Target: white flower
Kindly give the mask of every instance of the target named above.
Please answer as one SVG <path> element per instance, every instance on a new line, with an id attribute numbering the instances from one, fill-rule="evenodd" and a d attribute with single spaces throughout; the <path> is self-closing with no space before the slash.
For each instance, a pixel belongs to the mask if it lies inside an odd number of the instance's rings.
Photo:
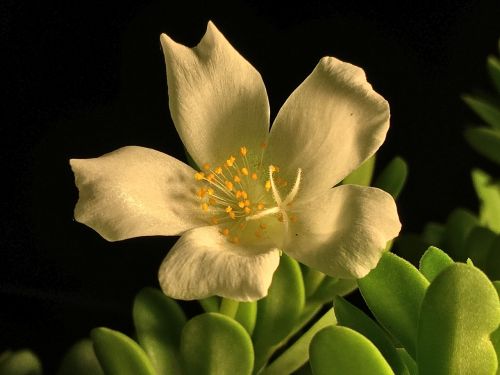
<path id="1" fill-rule="evenodd" d="M 242 301 L 258 299 L 266 295 L 282 251 L 309 266 L 334 277 L 361 278 L 376 265 L 387 242 L 398 234 L 401 227 L 394 201 L 390 195 L 376 188 L 345 185 L 332 188 L 378 149 L 383 142 L 389 125 L 389 105 L 369 84 L 362 69 L 331 57 L 323 57 L 310 76 L 292 93 L 279 112 L 269 132 L 269 100 L 260 75 L 229 43 L 213 24 L 209 23 L 205 34 L 198 46 L 191 49 L 177 43 L 164 34 L 161 39 L 166 62 L 170 112 L 177 130 L 189 154 L 202 169 L 198 171 L 170 156 L 151 149 L 135 146 L 125 147 L 95 159 L 74 159 L 70 161 L 80 193 L 75 210 L 75 219 L 91 227 L 109 241 L 152 235 L 182 235 L 161 264 L 159 275 L 161 287 L 167 295 L 180 299 L 197 299 L 215 295 Z"/>

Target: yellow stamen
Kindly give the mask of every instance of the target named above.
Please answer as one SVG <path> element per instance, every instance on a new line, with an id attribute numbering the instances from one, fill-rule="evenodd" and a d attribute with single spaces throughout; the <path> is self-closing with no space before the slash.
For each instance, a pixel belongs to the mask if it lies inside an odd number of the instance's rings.
<path id="1" fill-rule="evenodd" d="M 204 163 L 203 165 L 203 169 L 205 170 L 209 170 L 211 165 L 209 164 L 211 163 Z"/>
<path id="2" fill-rule="evenodd" d="M 237 191 L 236 192 L 236 198 L 238 198 L 242 197 L 242 192 L 243 191 L 239 190 Z"/>
<path id="3" fill-rule="evenodd" d="M 223 236 L 228 236 L 229 234 L 229 230 L 228 228 L 224 228 L 221 232 L 221 234 L 225 235 Z"/>
<path id="4" fill-rule="evenodd" d="M 231 206 L 227 206 L 225 209 L 226 212 L 228 213 L 232 212 L 232 207 Z"/>
<path id="5" fill-rule="evenodd" d="M 194 178 L 195 176 L 195 180 L 199 181 L 204 179 L 204 173 L 202 172 L 197 172 L 196 174 L 195 172 Z"/>
<path id="6" fill-rule="evenodd" d="M 231 192 L 233 189 L 233 183 L 230 181 L 225 181 L 225 185 Z"/>
<path id="7" fill-rule="evenodd" d="M 259 210 L 262 210 L 264 208 L 264 204 L 260 202 L 259 202 L 257 206 L 258 211 Z"/>
<path id="8" fill-rule="evenodd" d="M 251 204 L 249 200 L 245 200 L 244 203 L 245 207 L 249 207 Z"/>
<path id="9" fill-rule="evenodd" d="M 203 203 L 202 203 L 201 207 L 203 211 L 208 211 L 209 207 L 209 205 L 205 202 Z"/>
<path id="10" fill-rule="evenodd" d="M 244 201 L 240 201 L 239 203 L 238 201 L 238 205 L 240 208 L 244 208 L 245 206 L 245 205 Z"/>
<path id="11" fill-rule="evenodd" d="M 246 167 L 242 167 L 244 168 L 241 168 L 241 172 L 243 175 L 248 176 L 249 173 L 247 168 Z"/>
<path id="12" fill-rule="evenodd" d="M 248 197 L 248 195 L 246 191 L 242 191 L 242 197 L 245 199 L 249 198 Z"/>
<path id="13" fill-rule="evenodd" d="M 234 211 L 233 213 L 232 211 L 228 213 L 229 217 L 234 220 L 235 220 L 236 217 Z"/>
<path id="14" fill-rule="evenodd" d="M 242 156 L 246 156 L 247 152 L 247 148 L 245 146 L 241 146 L 243 147 L 240 147 L 240 153 Z"/>
<path id="15" fill-rule="evenodd" d="M 265 183 L 265 189 L 268 193 L 269 192 L 271 188 L 271 184 L 270 180 L 267 180 Z"/>
<path id="16" fill-rule="evenodd" d="M 215 179 L 215 175 L 212 173 L 211 173 L 207 176 L 207 180 L 209 181 L 213 181 Z"/>
<path id="17" fill-rule="evenodd" d="M 221 174 L 222 172 L 222 168 L 219 166 L 220 167 L 216 167 L 214 171 L 216 174 Z"/>
<path id="18" fill-rule="evenodd" d="M 251 210 L 251 208 L 250 207 L 246 207 L 245 206 L 244 211 L 246 214 L 250 214 Z"/>
<path id="19" fill-rule="evenodd" d="M 209 195 L 213 195 L 214 194 L 214 190 L 212 188 L 208 188 L 207 191 Z"/>
<path id="20" fill-rule="evenodd" d="M 234 178 L 233 178 L 236 183 L 240 183 L 241 181 L 240 177 L 238 176 L 234 176 Z"/>
<path id="21" fill-rule="evenodd" d="M 196 193 L 196 194 L 199 198 L 203 198 L 207 192 L 207 190 L 203 187 L 199 189 Z"/>
<path id="22" fill-rule="evenodd" d="M 237 159 L 233 156 L 230 156 L 230 158 L 226 160 L 225 164 L 226 164 L 227 167 L 232 167 L 234 163 L 234 161 Z"/>
<path id="23" fill-rule="evenodd" d="M 258 177 L 256 173 L 254 173 L 256 172 L 252 173 L 251 178 L 253 180 L 257 180 Z"/>

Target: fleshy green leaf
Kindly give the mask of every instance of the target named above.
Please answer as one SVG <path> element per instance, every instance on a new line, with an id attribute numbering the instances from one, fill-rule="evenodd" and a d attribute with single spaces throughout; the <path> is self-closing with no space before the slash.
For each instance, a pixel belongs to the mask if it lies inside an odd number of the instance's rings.
<path id="1" fill-rule="evenodd" d="M 419 268 L 420 271 L 431 283 L 439 273 L 455 262 L 445 253 L 436 247 L 430 246 L 421 258 Z"/>
<path id="2" fill-rule="evenodd" d="M 282 354 L 266 368 L 264 370 L 261 375 L 276 375 L 289 374 L 297 370 L 307 362 L 309 358 L 309 346 L 315 334 L 325 327 L 336 324 L 337 321 L 332 307 L 321 318 L 317 320 L 311 328 L 305 333 Z"/>
<path id="3" fill-rule="evenodd" d="M 448 217 L 443 242 L 443 247 L 452 258 L 458 261 L 465 261 L 466 257 L 465 252 L 465 242 L 468 235 L 473 228 L 479 224 L 476 216 L 467 210 L 458 208 L 451 212 L 451 213 Z"/>
<path id="4" fill-rule="evenodd" d="M 376 157 L 374 155 L 368 159 L 355 170 L 345 178 L 342 182 L 342 184 L 353 184 L 365 186 L 369 186 L 372 180 L 373 172 L 374 170 Z"/>
<path id="5" fill-rule="evenodd" d="M 500 94 L 500 60 L 496 57 L 492 55 L 488 57 L 487 62 L 487 66 L 489 74 L 495 87 L 498 93 L 499 92 Z"/>
<path id="6" fill-rule="evenodd" d="M 384 253 L 377 266 L 366 276 L 358 281 L 359 288 L 364 299 L 376 318 L 392 335 L 398 339 L 412 357 L 415 357 L 416 349 L 418 318 L 421 303 L 429 283 L 421 273 L 407 261 L 391 253 Z"/>
<path id="7" fill-rule="evenodd" d="M 220 303 L 220 297 L 214 296 L 212 296 L 199 300 L 200 305 L 201 305 L 205 312 L 217 312 L 219 311 Z"/>
<path id="8" fill-rule="evenodd" d="M 486 276 L 479 269 L 463 264 L 456 264 L 449 267 L 436 277 L 434 281 L 429 287 L 423 301 L 419 324 L 417 361 L 420 374 L 446 375 L 459 374 L 489 375 L 494 374 L 497 367 L 497 359 L 493 345 L 489 338 L 490 334 L 497 328 L 500 322 L 500 304 L 496 290 Z"/>
<path id="9" fill-rule="evenodd" d="M 257 302 L 253 301 L 254 302 L 240 302 L 235 318 L 247 331 L 251 336 L 252 334 L 256 323 L 257 313 Z"/>
<path id="10" fill-rule="evenodd" d="M 493 128 L 500 131 L 500 109 L 496 106 L 491 103 L 487 100 L 482 98 L 465 95 L 464 94 L 463 99 L 470 108 L 482 119 Z"/>
<path id="11" fill-rule="evenodd" d="M 500 132 L 495 130 L 484 127 L 477 128 L 470 128 L 465 130 L 464 135 L 466 139 L 469 143 L 478 153 L 494 162 L 500 164 Z"/>
<path id="12" fill-rule="evenodd" d="M 133 340 L 124 334 L 104 327 L 96 328 L 91 331 L 91 337 L 93 342 L 95 353 L 104 372 L 108 375 L 156 375 L 156 372 L 148 357 L 142 348 Z"/>
<path id="13" fill-rule="evenodd" d="M 444 225 L 438 223 L 432 222 L 428 222 L 424 227 L 422 234 L 422 238 L 425 242 L 434 246 L 439 246 L 443 239 L 445 233 L 445 229 Z"/>
<path id="14" fill-rule="evenodd" d="M 405 184 L 407 178 L 408 172 L 408 167 L 406 162 L 403 158 L 399 157 L 395 157 L 384 169 L 380 174 L 376 180 L 374 186 L 379 188 L 389 193 L 396 199 L 402 190 Z"/>
<path id="15" fill-rule="evenodd" d="M 374 344 L 358 332 L 346 327 L 331 326 L 325 328 L 318 333 L 313 339 L 310 346 L 310 364 L 315 375 L 364 375 L 368 374 L 373 375 L 385 375 L 394 374 L 390 367 Z"/>
<path id="16" fill-rule="evenodd" d="M 86 338 L 77 342 L 68 349 L 61 362 L 57 375 L 86 375 L 90 374 L 95 375 L 105 375 L 95 354 L 92 342 L 90 339 Z"/>
<path id="17" fill-rule="evenodd" d="M 494 183 L 489 175 L 483 171 L 475 168 L 472 172 L 472 181 L 480 202 L 480 212 L 479 217 L 480 223 L 497 233 L 500 233 L 500 185 Z"/>
<path id="18" fill-rule="evenodd" d="M 42 375 L 42 366 L 40 361 L 36 355 L 30 350 L 25 349 L 12 352 L 7 352 L 7 354 L 3 354 L 2 362 L 1 360 L 0 365 L 0 375 Z"/>
<path id="19" fill-rule="evenodd" d="M 499 298 L 500 296 L 500 281 L 493 281 L 493 284 L 496 289 L 498 294 L 499 294 Z"/>
<path id="20" fill-rule="evenodd" d="M 399 356 L 405 365 L 409 375 L 418 375 L 418 370 L 417 365 L 415 361 L 408 353 L 405 349 L 401 348 L 396 348 L 397 352 Z"/>
<path id="21" fill-rule="evenodd" d="M 320 303 L 322 304 L 333 300 L 337 296 L 344 296 L 352 292 L 357 288 L 357 284 L 356 280 L 352 279 L 339 279 L 326 276 L 313 295 L 309 299 L 308 297 L 308 302 L 315 303 Z"/>
<path id="22" fill-rule="evenodd" d="M 484 227 L 475 227 L 469 234 L 466 240 L 465 246 L 465 250 L 466 256 L 472 259 L 477 267 L 485 271 L 488 266 L 488 258 L 490 250 L 492 247 L 496 237 L 495 233 L 489 229 Z"/>
<path id="23" fill-rule="evenodd" d="M 337 297 L 334 303 L 335 311 L 339 325 L 351 328 L 364 336 L 372 342 L 379 350 L 391 367 L 395 374 L 400 375 L 409 375 L 405 365 L 399 356 L 394 346 L 382 328 L 359 309 L 340 297 Z"/>
<path id="24" fill-rule="evenodd" d="M 182 332 L 180 348 L 185 370 L 187 375 L 248 374 L 252 374 L 254 356 L 251 339 L 246 330 L 236 321 L 224 315 L 217 313 L 206 313 L 189 320 Z"/>
<path id="25" fill-rule="evenodd" d="M 288 334 L 295 326 L 304 307 L 305 299 L 305 292 L 300 267 L 296 261 L 285 255 L 282 255 L 279 266 L 273 277 L 272 283 L 268 293 L 268 296 L 258 301 L 257 319 L 253 335 L 253 339 L 255 350 L 256 364 L 255 368 L 258 370 L 264 366 L 275 348 Z"/>
<path id="26" fill-rule="evenodd" d="M 179 355 L 178 347 L 179 347 L 181 331 L 186 321 L 186 318 L 182 310 L 176 302 L 168 297 L 158 290 L 151 288 L 145 288 L 138 293 L 134 301 L 133 310 L 133 317 L 138 341 L 149 357 L 158 374 L 176 374 L 180 372 L 180 365 L 178 361 Z"/>

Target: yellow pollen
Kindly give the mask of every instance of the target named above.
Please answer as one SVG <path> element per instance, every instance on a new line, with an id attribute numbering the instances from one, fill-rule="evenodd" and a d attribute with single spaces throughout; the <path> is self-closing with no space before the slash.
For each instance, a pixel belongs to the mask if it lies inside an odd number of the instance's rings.
<path id="1" fill-rule="evenodd" d="M 215 177 L 216 176 L 212 173 L 211 173 L 207 176 L 207 180 L 209 181 L 213 181 Z"/>
<path id="2" fill-rule="evenodd" d="M 271 184 L 270 180 L 267 180 L 265 183 L 265 189 L 268 193 L 269 192 L 271 188 Z"/>
<path id="3" fill-rule="evenodd" d="M 262 229 L 266 229 L 267 227 L 267 225 L 263 223 L 262 223 L 258 226 Z"/>
<path id="4" fill-rule="evenodd" d="M 204 173 L 202 172 L 196 172 L 194 176 L 197 181 L 203 180 L 204 176 Z"/>
<path id="5" fill-rule="evenodd" d="M 234 178 L 233 178 L 236 183 L 240 183 L 241 181 L 240 177 L 238 176 L 234 176 Z"/>
<path id="6" fill-rule="evenodd" d="M 247 152 L 247 148 L 245 146 L 241 146 L 243 147 L 240 147 L 240 153 L 242 156 L 246 156 Z"/>
<path id="7" fill-rule="evenodd" d="M 249 200 L 245 200 L 244 203 L 245 207 L 247 207 L 251 205 L 251 204 Z"/>
<path id="8" fill-rule="evenodd" d="M 209 207 L 210 206 L 206 203 L 203 203 L 201 206 L 201 207 L 203 211 L 208 211 Z"/>
<path id="9" fill-rule="evenodd" d="M 277 171 L 277 167 L 273 165 L 270 166 L 270 171 L 272 172 L 276 172 Z"/>
<path id="10" fill-rule="evenodd" d="M 254 171 L 251 176 L 252 180 L 257 180 L 257 178 L 258 178 L 256 173 Z"/>
<path id="11" fill-rule="evenodd" d="M 240 208 L 244 208 L 245 206 L 245 205 L 244 201 L 240 201 L 239 203 L 238 201 L 238 205 Z"/>
<path id="12" fill-rule="evenodd" d="M 244 168 L 241 168 L 241 172 L 243 175 L 248 176 L 249 173 L 247 168 L 246 167 L 242 167 Z"/>
<path id="13" fill-rule="evenodd" d="M 233 156 L 230 156 L 230 158 L 226 160 L 226 166 L 231 167 L 233 166 L 234 162 L 237 159 Z"/>
<path id="14" fill-rule="evenodd" d="M 233 183 L 230 181 L 225 181 L 225 185 L 231 192 L 233 189 Z"/>
<path id="15" fill-rule="evenodd" d="M 237 191 L 236 192 L 236 198 L 240 198 L 242 196 L 242 192 L 243 191 L 239 190 Z"/>
<path id="16" fill-rule="evenodd" d="M 225 235 L 223 236 L 228 236 L 229 234 L 229 230 L 228 228 L 224 228 L 221 232 L 221 234 Z"/>
<path id="17" fill-rule="evenodd" d="M 214 194 L 214 190 L 212 188 L 208 188 L 207 191 L 209 195 L 213 195 Z"/>
<path id="18" fill-rule="evenodd" d="M 222 169 L 219 165 L 219 167 L 216 167 L 214 171 L 215 171 L 216 174 L 220 174 L 222 173 Z"/>
<path id="19" fill-rule="evenodd" d="M 258 203 L 257 208 L 258 210 L 262 210 L 264 208 L 264 204 L 262 203 Z"/>
<path id="20" fill-rule="evenodd" d="M 246 214 L 250 214 L 251 210 L 251 208 L 250 207 L 246 207 L 245 206 L 244 211 Z"/>
<path id="21" fill-rule="evenodd" d="M 209 164 L 211 163 L 204 163 L 203 165 L 203 169 L 205 170 L 209 170 L 211 165 Z"/>
<path id="22" fill-rule="evenodd" d="M 231 212 L 232 211 L 232 207 L 231 206 L 227 206 L 225 210 L 227 213 Z"/>
<path id="23" fill-rule="evenodd" d="M 242 192 L 242 197 L 245 199 L 249 198 L 248 197 L 248 196 L 247 192 L 243 191 Z"/>
<path id="24" fill-rule="evenodd" d="M 236 217 L 234 211 L 233 213 L 232 211 L 228 213 L 229 217 L 234 220 L 235 220 Z"/>
<path id="25" fill-rule="evenodd" d="M 203 187 L 199 189 L 196 194 L 198 197 L 203 198 L 207 192 L 207 190 Z"/>

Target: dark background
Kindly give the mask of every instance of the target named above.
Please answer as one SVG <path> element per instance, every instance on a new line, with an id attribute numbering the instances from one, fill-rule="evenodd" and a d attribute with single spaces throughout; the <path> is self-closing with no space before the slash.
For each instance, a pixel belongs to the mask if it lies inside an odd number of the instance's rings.
<path id="1" fill-rule="evenodd" d="M 408 184 L 398 203 L 405 233 L 419 231 L 427 220 L 444 221 L 451 209 L 459 205 L 475 210 L 477 205 L 468 174 L 473 166 L 480 166 L 497 175 L 493 166 L 475 154 L 461 138 L 467 123 L 479 122 L 460 100 L 459 94 L 489 87 L 485 66 L 486 55 L 497 52 L 497 39 L 500 35 L 500 1 L 455 0 L 395 5 L 338 1 L 274 2 L 233 1 L 229 3 L 150 1 L 72 1 L 50 2 L 4 0 L 0 4 L 1 84 L 4 95 L 0 131 L 0 191 L 0 349 L 31 347 L 42 357 L 48 374 L 53 372 L 64 349 L 95 326 L 104 325 L 129 332 L 131 324 L 130 309 L 134 294 L 143 286 L 156 284 L 156 270 L 175 238 L 142 238 L 109 244 L 90 229 L 73 221 L 72 210 L 78 196 L 67 159 L 97 156 L 125 145 L 143 145 L 183 158 L 182 148 L 168 113 L 164 64 L 159 42 L 161 31 L 192 47 L 202 36 L 210 18 L 241 54 L 262 73 L 269 95 L 273 117 L 292 90 L 309 74 L 321 56 L 331 55 L 364 67 L 370 82 L 391 104 L 392 124 L 386 143 L 379 152 L 379 168 L 397 154 L 407 159 L 410 169 Z M 187 310 L 196 312 L 196 303 L 186 303 Z"/>

